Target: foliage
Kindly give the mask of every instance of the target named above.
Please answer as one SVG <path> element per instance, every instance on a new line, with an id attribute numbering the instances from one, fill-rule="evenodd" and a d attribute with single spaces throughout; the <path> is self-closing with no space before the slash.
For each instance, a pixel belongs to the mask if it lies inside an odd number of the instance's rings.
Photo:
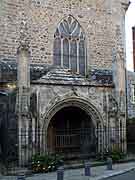
<path id="1" fill-rule="evenodd" d="M 125 155 L 124 153 L 117 149 L 115 149 L 111 151 L 108 151 L 102 154 L 100 152 L 97 156 L 97 160 L 101 160 L 105 161 L 108 159 L 106 158 L 110 158 L 108 157 L 112 158 L 113 162 L 118 162 L 123 159 L 124 159 Z"/>
<path id="2" fill-rule="evenodd" d="M 63 157 L 57 154 L 45 154 L 41 155 L 39 154 L 35 154 L 32 158 L 32 169 L 34 173 L 39 173 L 55 171 L 59 166 L 63 164 Z"/>
<path id="3" fill-rule="evenodd" d="M 119 151 L 115 150 L 111 152 L 110 156 L 114 162 L 117 162 L 125 157 L 125 154 Z"/>
<path id="4" fill-rule="evenodd" d="M 128 118 L 127 121 L 127 125 L 131 125 L 129 124 L 135 125 L 135 118 Z"/>

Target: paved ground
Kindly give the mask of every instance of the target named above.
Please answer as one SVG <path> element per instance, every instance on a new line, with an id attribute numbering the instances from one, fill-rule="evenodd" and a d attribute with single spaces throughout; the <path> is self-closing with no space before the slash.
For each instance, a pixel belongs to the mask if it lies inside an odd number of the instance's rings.
<path id="1" fill-rule="evenodd" d="M 133 171 L 135 170 L 131 171 L 127 173 L 125 173 L 121 175 L 116 176 L 111 178 L 107 178 L 106 180 L 135 180 L 135 171 Z"/>
<path id="2" fill-rule="evenodd" d="M 91 177 L 85 177 L 84 174 L 84 170 L 83 168 L 79 169 L 71 170 L 65 170 L 64 176 L 64 180 L 98 180 L 106 178 L 109 176 L 110 177 L 114 175 L 122 174 L 123 173 L 133 170 L 135 167 L 135 162 L 130 162 L 132 163 L 117 164 L 113 166 L 113 170 L 111 171 L 106 170 L 106 166 L 102 166 L 94 167 L 91 169 L 92 175 Z M 30 177 L 27 177 L 26 180 L 55 180 L 57 179 L 57 175 L 56 172 L 52 172 L 54 173 L 40 174 L 34 175 Z M 14 180 L 18 179 L 16 177 L 12 177 L 0 176 L 0 180 Z M 108 179 L 110 180 L 110 178 Z M 135 177 L 134 178 L 135 180 Z"/>

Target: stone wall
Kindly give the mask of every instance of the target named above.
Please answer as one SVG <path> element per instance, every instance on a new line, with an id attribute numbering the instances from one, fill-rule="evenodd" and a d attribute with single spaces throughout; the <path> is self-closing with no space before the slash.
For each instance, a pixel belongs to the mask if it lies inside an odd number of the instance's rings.
<path id="1" fill-rule="evenodd" d="M 61 79 L 57 75 L 54 83 L 54 75 L 52 79 L 48 79 L 49 72 L 38 80 L 31 82 L 31 88 L 27 90 L 29 91 L 38 93 L 37 100 L 37 104 L 38 110 L 37 110 L 38 117 L 32 119 L 32 128 L 35 129 L 36 120 L 40 121 L 41 128 L 43 128 L 44 123 L 48 122 L 46 116 L 53 106 L 64 99 L 65 101 L 69 99 L 74 100 L 82 107 L 83 105 L 83 101 L 87 102 L 86 104 L 86 108 L 91 115 L 96 114 L 94 120 L 102 119 L 102 126 L 120 127 L 125 128 L 126 126 L 126 120 L 125 116 L 126 112 L 125 97 L 125 52 L 124 17 L 129 0 L 45 0 L 1 0 L 0 3 L 1 7 L 0 20 L 0 60 L 8 59 L 17 61 L 17 50 L 20 44 L 23 44 L 22 40 L 26 39 L 29 44 L 29 48 L 31 56 L 28 64 L 43 64 L 48 66 L 53 64 L 53 50 L 54 36 L 57 26 L 64 17 L 71 15 L 77 20 L 85 31 L 87 44 L 87 71 L 91 70 L 94 74 L 94 75 L 87 73 L 85 77 L 76 76 L 75 74 L 70 75 L 69 84 L 64 84 L 68 82 L 68 76 L 62 74 Z M 29 128 L 29 117 L 25 116 L 21 117 L 19 127 L 28 130 Z M 94 69 L 99 69 L 96 74 L 96 78 L 100 80 L 100 83 L 95 84 L 91 84 L 93 76 L 95 80 Z M 123 145 L 123 150 L 126 151 L 126 135 L 125 131 L 122 135 Z M 103 70 L 108 74 L 103 79 L 98 77 Z M 23 144 L 21 140 L 19 140 L 20 153 Z M 28 79 L 24 78 L 22 84 L 27 83 Z M 109 75 L 113 70 L 113 81 L 111 75 Z M 25 34 L 25 37 L 21 39 L 22 34 Z M 21 77 L 17 79 L 21 82 Z M 105 85 L 111 82 L 111 85 Z M 26 141 L 28 144 L 28 135 Z M 36 111 L 35 107 L 32 112 Z M 24 61 L 21 57 L 20 61 Z M 106 82 L 102 80 L 106 78 Z M 21 161 L 21 157 L 19 157 L 20 163 Z M 47 128 L 44 132 L 47 133 Z M 30 97 L 27 95 L 26 99 Z M 30 107 L 32 107 L 32 102 Z"/>
<path id="2" fill-rule="evenodd" d="M 86 0 L 81 1 L 81 0 L 76 1 L 72 0 L 58 0 L 60 1 L 53 0 L 49 0 L 45 1 L 41 0 L 24 0 L 26 1 L 20 0 L 1 0 L 0 29 L 0 37 L 1 41 L 0 46 L 0 57 L 5 58 L 14 58 L 15 60 L 20 34 L 21 22 L 22 20 L 27 21 L 28 31 L 28 38 L 30 42 L 30 47 L 32 59 L 32 63 L 44 63 L 53 64 L 53 48 L 54 34 L 58 24 L 61 20 L 61 19 L 70 14 L 74 16 L 79 22 L 83 28 L 86 34 L 87 42 L 88 66 L 92 66 L 100 68 L 112 68 L 112 49 L 119 46 L 119 50 L 123 52 L 124 46 L 124 35 L 123 31 L 124 25 L 124 8 L 126 7 L 124 3 L 128 3 L 128 0 L 123 0 L 122 4 L 120 0 L 110 0 L 108 3 L 108 0 L 103 1 L 103 0 L 92 1 Z"/>

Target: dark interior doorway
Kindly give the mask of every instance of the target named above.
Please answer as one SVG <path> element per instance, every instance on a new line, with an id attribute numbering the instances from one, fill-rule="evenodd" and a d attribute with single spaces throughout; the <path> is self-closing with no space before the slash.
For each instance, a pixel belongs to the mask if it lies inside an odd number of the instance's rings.
<path id="1" fill-rule="evenodd" d="M 82 154 L 94 154 L 96 151 L 96 144 L 95 129 L 91 118 L 85 111 L 78 107 L 70 106 L 71 107 L 67 107 L 63 108 L 55 114 L 50 123 L 48 129 L 48 149 L 52 152 L 56 152 L 60 153 L 73 155 Z"/>

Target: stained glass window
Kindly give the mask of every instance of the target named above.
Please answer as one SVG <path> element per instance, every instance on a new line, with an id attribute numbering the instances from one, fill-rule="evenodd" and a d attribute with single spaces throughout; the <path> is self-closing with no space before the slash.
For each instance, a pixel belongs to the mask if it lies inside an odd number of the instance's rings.
<path id="1" fill-rule="evenodd" d="M 79 73 L 85 76 L 87 59 L 86 53 L 86 49 L 85 34 L 82 28 L 78 22 L 73 16 L 69 15 L 69 16 L 63 19 L 59 24 L 56 30 L 54 37 L 54 49 L 53 53 L 54 61 L 54 65 L 64 67 L 71 69 L 73 73 Z"/>

